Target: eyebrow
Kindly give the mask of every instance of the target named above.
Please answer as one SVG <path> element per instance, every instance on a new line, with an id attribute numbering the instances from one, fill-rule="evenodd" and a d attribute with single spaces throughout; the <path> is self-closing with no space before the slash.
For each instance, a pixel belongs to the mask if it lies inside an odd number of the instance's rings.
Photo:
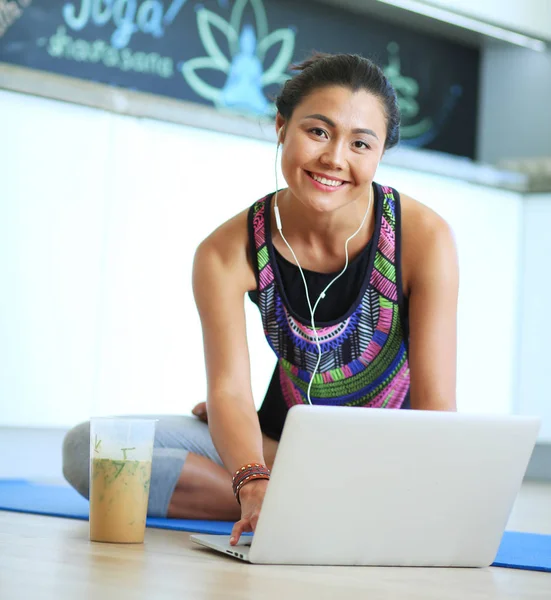
<path id="1" fill-rule="evenodd" d="M 336 125 L 332 120 L 325 116 L 321 114 L 313 114 L 305 117 L 301 120 L 312 119 L 320 120 L 326 123 L 335 129 Z M 373 130 L 369 129 L 360 128 L 352 129 L 352 133 L 362 133 L 373 136 L 378 140 L 379 138 Z"/>

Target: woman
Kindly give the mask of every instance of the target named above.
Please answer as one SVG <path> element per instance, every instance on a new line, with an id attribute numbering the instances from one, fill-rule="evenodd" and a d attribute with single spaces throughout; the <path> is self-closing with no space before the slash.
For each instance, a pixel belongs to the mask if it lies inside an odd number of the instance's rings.
<path id="1" fill-rule="evenodd" d="M 316 55 L 298 67 L 298 74 L 286 83 L 278 99 L 276 124 L 282 171 L 289 186 L 260 200 L 216 229 L 197 249 L 194 263 L 193 288 L 203 330 L 208 389 L 207 402 L 194 407 L 198 417 L 161 417 L 157 427 L 148 514 L 168 517 L 236 520 L 231 541 L 235 545 L 243 532 L 255 529 L 288 407 L 300 403 L 455 411 L 456 318 L 459 271 L 453 237 L 445 221 L 421 203 L 372 181 L 384 152 L 398 143 L 399 119 L 396 94 L 380 69 L 369 60 L 355 55 Z M 259 306 L 267 338 L 279 361 L 258 414 L 252 396 L 243 297 L 247 292 Z M 69 432 L 64 443 L 64 475 L 82 494 L 87 495 L 89 425 L 83 424 Z"/>

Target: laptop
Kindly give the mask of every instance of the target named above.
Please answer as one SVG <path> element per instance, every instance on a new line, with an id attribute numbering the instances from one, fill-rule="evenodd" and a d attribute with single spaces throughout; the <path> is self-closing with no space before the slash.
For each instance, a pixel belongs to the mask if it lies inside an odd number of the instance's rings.
<path id="1" fill-rule="evenodd" d="M 535 444 L 541 421 L 538 417 L 467 414 L 452 412 L 296 405 L 288 413 L 257 527 L 253 536 L 242 537 L 237 546 L 229 546 L 229 536 L 211 535 L 191 535 L 194 542 L 251 563 L 301 565 L 487 567 L 493 562 Z"/>

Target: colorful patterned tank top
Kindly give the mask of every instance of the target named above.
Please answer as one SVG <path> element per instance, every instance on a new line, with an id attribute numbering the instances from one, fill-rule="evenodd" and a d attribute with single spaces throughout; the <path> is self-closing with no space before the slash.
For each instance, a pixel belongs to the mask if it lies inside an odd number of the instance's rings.
<path id="1" fill-rule="evenodd" d="M 345 315 L 336 322 L 316 322 L 322 353 L 320 365 L 311 387 L 312 404 L 388 408 L 405 408 L 410 382 L 406 317 L 400 279 L 399 256 L 399 238 L 396 234 L 399 221 L 399 196 L 392 188 L 375 185 L 375 224 L 368 269 L 358 297 Z M 251 206 L 252 225 L 251 240 L 254 244 L 257 281 L 257 300 L 267 341 L 277 356 L 279 384 L 287 409 L 296 404 L 307 403 L 307 389 L 318 359 L 318 350 L 310 321 L 294 313 L 288 301 L 279 272 L 271 237 L 272 193 Z"/>

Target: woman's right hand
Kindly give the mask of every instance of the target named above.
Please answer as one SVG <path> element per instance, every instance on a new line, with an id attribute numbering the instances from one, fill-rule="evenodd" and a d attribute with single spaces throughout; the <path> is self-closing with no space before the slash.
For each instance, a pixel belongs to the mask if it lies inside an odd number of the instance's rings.
<path id="1" fill-rule="evenodd" d="M 242 533 L 255 531 L 264 498 L 267 488 L 268 480 L 260 480 L 250 482 L 242 487 L 239 493 L 239 497 L 241 504 L 241 518 L 234 526 L 231 534 L 230 545 L 235 546 L 238 542 Z"/>

